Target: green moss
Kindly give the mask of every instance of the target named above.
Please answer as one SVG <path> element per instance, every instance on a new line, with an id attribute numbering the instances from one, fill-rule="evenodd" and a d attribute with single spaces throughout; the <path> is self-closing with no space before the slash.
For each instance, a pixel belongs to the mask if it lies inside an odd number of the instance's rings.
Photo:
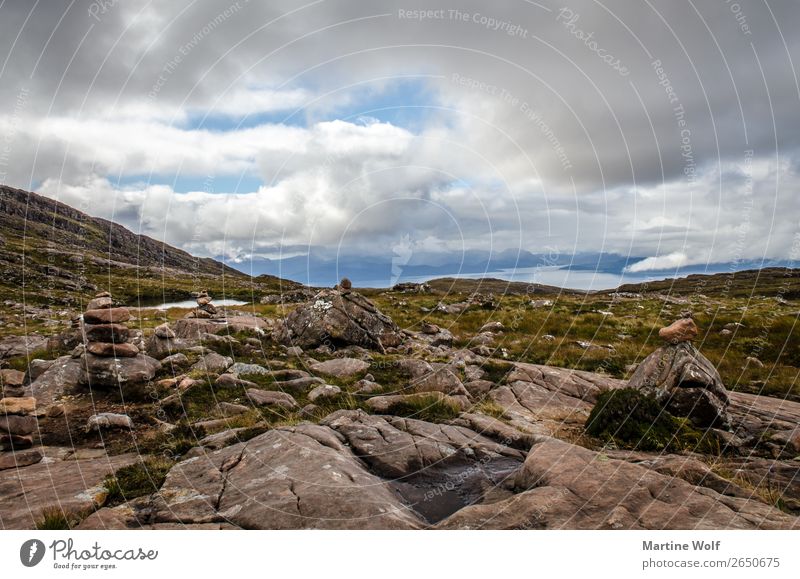
<path id="1" fill-rule="evenodd" d="M 112 475 L 107 476 L 104 482 L 107 492 L 106 506 L 113 506 L 138 497 L 151 494 L 159 490 L 173 464 L 172 462 L 162 458 L 148 458 L 140 462 L 119 469 Z"/>
<path id="2" fill-rule="evenodd" d="M 663 410 L 660 405 L 653 397 L 647 396 L 635 389 L 626 388 L 610 391 L 601 394 L 588 419 L 585 428 L 587 433 L 606 442 L 612 442 L 622 447 L 646 451 L 660 451 L 677 452 L 686 450 L 710 454 L 720 454 L 720 445 L 716 437 L 707 432 L 702 432 L 692 427 L 687 420 L 675 417 Z"/>
<path id="3" fill-rule="evenodd" d="M 392 408 L 392 414 L 398 416 L 412 418 L 429 422 L 438 422 L 450 420 L 458 417 L 461 411 L 460 407 L 456 403 L 444 400 L 433 394 L 428 395 L 422 395 L 413 399 L 405 401 L 397 405 Z"/>

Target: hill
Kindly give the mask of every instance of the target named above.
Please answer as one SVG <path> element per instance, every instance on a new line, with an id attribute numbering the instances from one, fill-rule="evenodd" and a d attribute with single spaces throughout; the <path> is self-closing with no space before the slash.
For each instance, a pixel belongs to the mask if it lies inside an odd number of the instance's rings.
<path id="1" fill-rule="evenodd" d="M 121 299 L 144 301 L 188 297 L 192 292 L 206 289 L 220 296 L 247 298 L 255 293 L 294 288 L 300 285 L 271 276 L 261 276 L 256 280 L 245 274 L 213 259 L 196 257 L 155 239 L 134 233 L 120 225 L 104 219 L 90 216 L 70 206 L 34 193 L 0 185 L 0 288 L 6 296 L 38 304 L 73 304 L 95 291 L 105 288 Z"/>
<path id="2" fill-rule="evenodd" d="M 781 297 L 785 299 L 795 299 L 800 297 L 800 270 L 781 267 L 766 268 L 708 275 L 693 274 L 683 278 L 667 279 L 635 284 L 625 284 L 614 290 L 610 290 L 598 293 L 628 292 L 635 293 L 662 293 L 687 296 L 693 294 L 711 296 L 717 298 L 758 296 Z"/>

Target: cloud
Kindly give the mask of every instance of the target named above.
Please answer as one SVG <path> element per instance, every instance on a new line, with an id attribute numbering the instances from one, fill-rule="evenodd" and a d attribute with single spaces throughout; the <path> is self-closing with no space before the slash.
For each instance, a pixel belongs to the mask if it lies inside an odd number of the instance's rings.
<path id="1" fill-rule="evenodd" d="M 88 0 L 63 5 L 12 0 L 0 4 L 0 129 L 4 136 L 0 174 L 11 185 L 36 189 L 195 252 L 237 258 L 261 252 L 272 255 L 280 245 L 351 246 L 365 251 L 388 251 L 402 239 L 442 251 L 463 248 L 593 251 L 652 256 L 633 268 L 674 267 L 682 254 L 687 262 L 792 257 L 798 230 L 797 162 L 800 143 L 799 91 L 793 62 L 800 62 L 800 33 L 789 25 L 800 17 L 797 3 L 740 4 L 741 15 L 722 2 L 692 6 L 661 0 L 649 3 L 570 1 L 573 23 L 559 16 L 562 6 L 551 2 L 488 4 L 474 0 L 459 3 L 460 19 L 444 0 L 425 3 L 443 16 L 422 21 L 400 15 L 408 3 L 343 1 L 318 3 L 179 0 L 157 8 L 144 0 L 114 3 L 93 18 Z M 601 51 L 619 58 L 631 73 L 624 76 L 598 57 Z M 578 39 L 575 28 L 592 35 L 593 45 Z"/>
<path id="2" fill-rule="evenodd" d="M 674 252 L 667 255 L 653 257 L 649 257 L 641 261 L 635 263 L 625 268 L 626 272 L 636 273 L 640 272 L 660 270 L 673 270 L 690 264 L 699 263 L 703 261 L 690 261 L 689 257 L 684 253 L 678 252 Z"/>

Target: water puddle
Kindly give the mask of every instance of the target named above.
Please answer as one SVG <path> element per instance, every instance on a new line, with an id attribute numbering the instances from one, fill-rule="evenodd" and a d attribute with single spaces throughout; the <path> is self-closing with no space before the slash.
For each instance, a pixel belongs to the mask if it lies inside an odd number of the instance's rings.
<path id="1" fill-rule="evenodd" d="M 518 460 L 506 458 L 499 458 L 491 460 L 431 467 L 411 476 L 389 483 L 410 507 L 427 521 L 432 524 L 439 522 L 461 509 L 472 504 L 492 502 L 506 498 L 512 494 L 510 488 L 515 474 L 522 464 Z"/>

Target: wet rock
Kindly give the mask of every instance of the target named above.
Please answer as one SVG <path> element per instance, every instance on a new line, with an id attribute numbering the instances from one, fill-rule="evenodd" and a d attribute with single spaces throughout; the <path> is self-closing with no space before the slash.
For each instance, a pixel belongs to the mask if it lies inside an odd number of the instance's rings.
<path id="1" fill-rule="evenodd" d="M 409 418 L 389 417 L 369 415 L 359 410 L 340 410 L 325 417 L 320 424 L 329 427 L 344 437 L 356 455 L 369 464 L 373 471 L 389 477 L 401 477 L 416 473 L 426 467 L 451 462 L 475 461 L 488 460 L 504 457 L 521 461 L 525 456 L 523 452 L 498 443 L 462 426 L 435 424 Z"/>
<path id="2" fill-rule="evenodd" d="M 681 342 L 657 349 L 642 362 L 629 380 L 628 386 L 642 391 L 653 396 L 671 413 L 676 416 L 690 418 L 693 423 L 700 427 L 723 426 L 729 423 L 727 409 L 730 398 L 714 365 L 688 342 Z"/>
<path id="3" fill-rule="evenodd" d="M 368 369 L 370 364 L 368 362 L 354 358 L 337 358 L 323 362 L 319 362 L 311 365 L 310 369 L 315 373 L 338 378 L 348 378 L 363 373 Z"/>
<path id="4" fill-rule="evenodd" d="M 344 293 L 334 290 L 323 290 L 310 302 L 300 306 L 290 313 L 276 335 L 277 340 L 287 345 L 311 348 L 327 343 L 342 345 L 354 345 L 385 352 L 385 348 L 399 345 L 403 340 L 403 336 L 396 324 L 387 316 L 380 312 L 372 302 L 357 292 L 351 291 Z"/>

